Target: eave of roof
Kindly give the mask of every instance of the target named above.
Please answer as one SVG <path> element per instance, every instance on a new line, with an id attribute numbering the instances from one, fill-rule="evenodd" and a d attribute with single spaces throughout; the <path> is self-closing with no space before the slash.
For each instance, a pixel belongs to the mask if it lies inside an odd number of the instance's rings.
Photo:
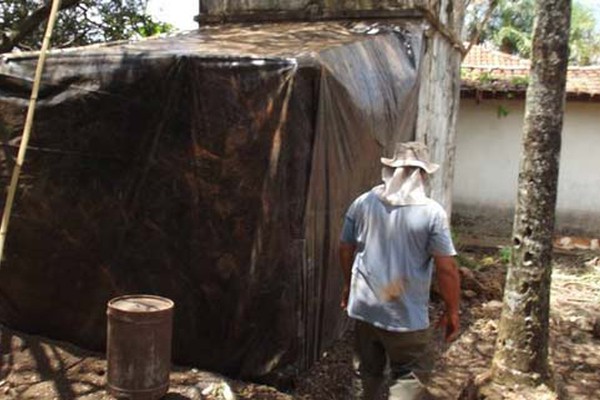
<path id="1" fill-rule="evenodd" d="M 465 97 L 488 98 L 515 98 L 524 97 L 527 87 L 529 77 L 530 61 L 525 59 L 488 49 L 482 46 L 474 46 L 463 62 L 461 69 L 461 95 Z M 574 66 L 568 68 L 567 83 L 567 99 L 585 101 L 600 101 L 600 66 L 592 66 L 582 67 Z"/>

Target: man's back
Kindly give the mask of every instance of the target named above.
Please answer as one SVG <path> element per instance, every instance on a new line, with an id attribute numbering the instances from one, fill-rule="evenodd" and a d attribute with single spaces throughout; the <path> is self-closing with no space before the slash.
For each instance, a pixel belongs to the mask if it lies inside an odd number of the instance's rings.
<path id="1" fill-rule="evenodd" d="M 446 215 L 442 207 L 432 199 L 420 205 L 394 206 L 382 202 L 374 192 L 370 191 L 357 198 L 349 209 L 346 218 L 346 229 L 352 226 L 352 232 L 344 232 L 345 239 L 356 244 L 357 249 L 352 271 L 353 281 L 348 307 L 348 312 L 351 317 L 363 320 L 381 328 L 392 331 L 408 331 L 424 329 L 429 326 L 428 307 L 429 291 L 432 272 L 432 254 L 455 255 L 449 233 Z"/>

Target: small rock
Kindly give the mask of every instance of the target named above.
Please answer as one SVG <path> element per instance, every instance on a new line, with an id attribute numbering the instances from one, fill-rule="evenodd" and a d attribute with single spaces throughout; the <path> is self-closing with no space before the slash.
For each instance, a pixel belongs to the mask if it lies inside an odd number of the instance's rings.
<path id="1" fill-rule="evenodd" d="M 200 393 L 204 396 L 211 396 L 226 400 L 237 400 L 237 396 L 234 393 L 231 388 L 226 382 L 223 381 L 219 383 L 214 383 L 210 385 Z"/>
<path id="2" fill-rule="evenodd" d="M 476 297 L 477 295 L 477 293 L 471 290 L 464 290 L 463 292 L 463 296 L 469 299 L 472 299 Z"/>
<path id="3" fill-rule="evenodd" d="M 492 300 L 488 302 L 483 304 L 482 307 L 485 309 L 491 310 L 500 309 L 502 308 L 503 304 L 501 301 L 496 300 Z"/>
<path id="4" fill-rule="evenodd" d="M 484 327 L 483 331 L 489 333 L 493 333 L 498 331 L 498 325 L 496 321 L 494 320 L 488 320 L 484 326 Z"/>
<path id="5" fill-rule="evenodd" d="M 463 280 L 465 279 L 468 280 L 475 280 L 475 276 L 472 270 L 469 269 L 465 267 L 460 267 L 459 270 L 460 275 Z"/>
<path id="6" fill-rule="evenodd" d="M 596 267 L 600 266 L 600 257 L 595 257 L 590 260 L 585 262 L 584 261 L 584 265 L 588 267 Z"/>

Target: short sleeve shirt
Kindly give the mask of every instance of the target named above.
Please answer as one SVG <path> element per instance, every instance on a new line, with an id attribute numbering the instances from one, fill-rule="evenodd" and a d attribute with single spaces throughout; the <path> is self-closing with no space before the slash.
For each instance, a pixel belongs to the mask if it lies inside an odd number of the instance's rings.
<path id="1" fill-rule="evenodd" d="M 349 317 L 362 320 L 389 331 L 411 331 L 425 329 L 429 326 L 428 303 L 433 266 L 432 256 L 452 256 L 456 254 L 452 240 L 445 210 L 433 199 L 422 205 L 394 206 L 382 202 L 373 192 L 367 192 L 355 200 L 349 208 L 345 217 L 341 241 L 357 245 L 357 250 L 352 269 L 352 279 L 348 307 Z"/>

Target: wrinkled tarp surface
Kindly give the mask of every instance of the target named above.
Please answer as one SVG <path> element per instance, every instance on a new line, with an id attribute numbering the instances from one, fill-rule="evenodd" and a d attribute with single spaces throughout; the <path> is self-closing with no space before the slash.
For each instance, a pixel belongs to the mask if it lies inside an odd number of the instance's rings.
<path id="1" fill-rule="evenodd" d="M 379 181 L 379 158 L 394 142 L 414 138 L 422 30 L 416 25 L 325 23 L 246 26 L 234 25 L 207 28 L 170 37 L 52 52 L 47 62 L 31 144 L 27 157 L 9 233 L 6 258 L 0 271 L 0 320 L 16 328 L 69 341 L 98 350 L 105 346 L 106 302 L 116 295 L 142 293 L 167 296 L 176 302 L 173 349 L 175 361 L 248 378 L 307 368 L 344 329 L 346 321 L 339 304 L 342 283 L 336 248 L 344 212 L 353 198 Z M 0 64 L 0 113 L 2 132 L 2 183 L 5 188 L 15 158 L 37 58 L 33 53 L 5 57 Z"/>

